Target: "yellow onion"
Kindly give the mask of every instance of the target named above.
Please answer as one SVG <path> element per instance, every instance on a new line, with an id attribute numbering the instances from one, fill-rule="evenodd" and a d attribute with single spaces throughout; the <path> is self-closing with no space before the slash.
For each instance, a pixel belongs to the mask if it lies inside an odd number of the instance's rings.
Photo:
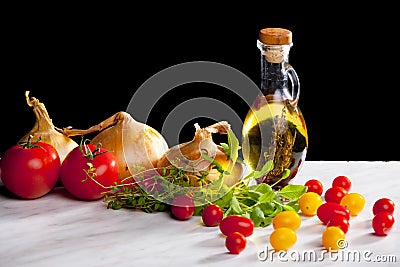
<path id="1" fill-rule="evenodd" d="M 191 141 L 182 143 L 171 147 L 161 158 L 157 163 L 157 168 L 167 168 L 171 167 L 184 169 L 191 181 L 191 185 L 198 186 L 196 181 L 199 174 L 206 172 L 208 173 L 207 178 L 208 181 L 213 181 L 219 177 L 220 173 L 214 167 L 216 166 L 209 159 L 211 158 L 221 166 L 223 170 L 226 170 L 231 162 L 228 155 L 223 150 L 222 146 L 218 145 L 213 141 L 212 136 L 213 133 L 226 134 L 229 129 L 230 131 L 230 124 L 225 121 L 221 121 L 202 129 L 197 123 L 194 125 L 196 130 L 193 138 Z M 225 175 L 224 181 L 229 187 L 239 181 L 242 176 L 244 169 L 241 163 L 237 162 L 236 161 L 229 175 Z M 202 154 L 207 156 L 208 159 L 202 157 Z"/>
<path id="2" fill-rule="evenodd" d="M 36 118 L 35 124 L 31 130 L 18 141 L 18 143 L 27 141 L 30 135 L 31 137 L 32 135 L 31 142 L 35 142 L 39 140 L 54 146 L 58 153 L 60 158 L 60 160 L 62 163 L 67 154 L 74 148 L 78 146 L 78 145 L 75 141 L 63 134 L 57 131 L 57 127 L 54 126 L 52 120 L 49 116 L 44 104 L 34 97 L 29 97 L 29 91 L 25 91 L 25 95 L 28 106 L 32 107 Z"/>
<path id="3" fill-rule="evenodd" d="M 124 179 L 132 176 L 136 173 L 144 169 L 151 169 L 155 168 L 158 161 L 168 149 L 168 144 L 162 135 L 156 130 L 147 124 L 137 121 L 127 112 L 121 111 L 116 113 L 102 122 L 85 130 L 65 128 L 61 131 L 67 136 L 84 135 L 95 132 L 100 132 L 89 142 L 96 145 L 99 144 L 105 149 L 114 153 L 117 158 L 119 166 L 119 178 Z"/>

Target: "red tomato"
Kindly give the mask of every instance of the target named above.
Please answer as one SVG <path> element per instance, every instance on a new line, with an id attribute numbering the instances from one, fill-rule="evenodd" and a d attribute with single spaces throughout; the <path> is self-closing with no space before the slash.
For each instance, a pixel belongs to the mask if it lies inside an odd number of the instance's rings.
<path id="1" fill-rule="evenodd" d="M 215 204 L 211 204 L 207 206 L 206 206 L 202 212 L 202 217 L 203 223 L 207 226 L 211 226 L 211 227 L 219 225 L 223 218 L 223 211 L 220 206 L 219 206 Z"/>
<path id="2" fill-rule="evenodd" d="M 244 250 L 247 244 L 247 242 L 246 237 L 242 234 L 238 232 L 233 232 L 226 237 L 225 244 L 226 247 L 231 254 L 238 254 Z"/>
<path id="3" fill-rule="evenodd" d="M 174 218 L 181 220 L 186 220 L 193 216 L 195 210 L 195 206 L 194 202 L 192 198 L 186 195 L 179 195 L 174 197 L 171 204 L 170 211 Z"/>
<path id="4" fill-rule="evenodd" d="M 323 185 L 319 180 L 315 179 L 309 179 L 305 184 L 308 188 L 307 187 L 307 192 L 314 192 L 320 195 L 322 195 L 323 191 Z"/>
<path id="5" fill-rule="evenodd" d="M 392 214 L 388 212 L 384 211 L 382 211 L 377 213 L 374 217 L 372 221 L 372 226 L 374 230 L 375 233 L 380 236 L 385 236 L 391 229 L 394 224 L 395 220 Z"/>
<path id="6" fill-rule="evenodd" d="M 83 144 L 83 145 L 75 147 L 65 158 L 61 166 L 60 175 L 61 181 L 66 190 L 75 197 L 84 200 L 96 200 L 102 198 L 109 189 L 110 186 L 114 185 L 118 180 L 118 163 L 115 154 L 100 147 L 93 144 Z M 90 165 L 92 165 L 92 171 L 93 179 L 90 178 L 91 173 L 87 174 L 86 172 L 90 172 Z"/>
<path id="7" fill-rule="evenodd" d="M 376 201 L 373 206 L 373 213 L 375 216 L 378 212 L 383 211 L 385 211 L 390 213 L 393 214 L 395 206 L 394 202 L 391 199 L 387 198 L 381 198 Z"/>
<path id="8" fill-rule="evenodd" d="M 2 176 L 1 178 L 4 185 L 8 190 L 17 196 L 26 199 L 34 199 L 45 195 L 54 187 L 58 180 L 61 162 L 57 150 L 51 145 L 47 143 L 41 142 L 30 143 L 30 138 L 26 144 L 13 146 L 6 150 L 0 163 L 1 165 Z"/>
<path id="9" fill-rule="evenodd" d="M 343 230 L 344 233 L 347 233 L 349 229 L 350 225 L 349 221 L 346 217 L 342 215 L 336 214 L 331 218 L 327 224 L 327 227 L 332 226 L 336 226 Z"/>
<path id="10" fill-rule="evenodd" d="M 337 186 L 342 187 L 348 192 L 350 191 L 352 184 L 351 180 L 346 176 L 341 175 L 334 178 L 332 182 L 332 187 Z"/>
<path id="11" fill-rule="evenodd" d="M 332 187 L 327 189 L 324 195 L 324 198 L 326 202 L 334 202 L 340 204 L 341 199 L 347 194 L 347 191 L 342 187 L 338 186 L 334 186 Z"/>
<path id="12" fill-rule="evenodd" d="M 239 232 L 245 236 L 246 237 L 247 237 L 253 234 L 254 230 L 254 222 L 249 218 L 239 215 L 229 215 L 222 220 L 219 225 L 220 230 L 223 234 L 227 236 L 232 233 L 235 232 Z"/>
<path id="13" fill-rule="evenodd" d="M 350 213 L 348 209 L 341 205 L 337 203 L 333 202 L 326 202 L 324 203 L 318 207 L 317 211 L 317 215 L 323 224 L 328 224 L 329 220 L 333 218 L 333 216 L 338 214 L 344 216 L 348 220 L 350 220 Z"/>

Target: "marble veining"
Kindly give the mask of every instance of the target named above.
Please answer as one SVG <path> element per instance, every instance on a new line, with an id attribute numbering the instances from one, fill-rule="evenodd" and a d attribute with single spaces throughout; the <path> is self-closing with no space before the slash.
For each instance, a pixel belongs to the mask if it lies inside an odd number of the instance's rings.
<path id="1" fill-rule="evenodd" d="M 203 226 L 199 217 L 193 217 L 187 221 L 178 221 L 171 218 L 167 212 L 151 213 L 128 209 L 114 210 L 108 209 L 103 201 L 83 201 L 74 199 L 61 187 L 56 188 L 43 197 L 33 200 L 21 200 L 15 198 L 0 184 L 0 267 L 13 267 L 26 266 L 30 267 L 65 266 L 72 267 L 115 266 L 267 266 L 285 264 L 285 266 L 312 265 L 318 266 L 344 264 L 330 258 L 313 262 L 289 259 L 285 263 L 277 259 L 260 259 L 259 252 L 266 249 L 272 227 L 258 228 L 249 239 L 245 251 L 238 255 L 229 255 L 224 245 L 225 240 L 217 228 Z M 371 223 L 373 202 L 381 197 L 388 197 L 394 200 L 400 208 L 400 162 L 342 162 L 306 161 L 304 165 L 292 183 L 303 184 L 307 179 L 316 178 L 322 181 L 325 188 L 329 187 L 333 178 L 338 175 L 347 175 L 353 180 L 352 191 L 362 193 L 366 198 L 366 206 L 358 216 L 351 218 L 349 231 L 346 236 L 348 243 L 348 249 L 372 253 L 370 259 L 360 259 L 360 263 L 352 260 L 346 262 L 347 265 L 369 264 L 371 266 L 396 266 L 400 261 L 400 210 L 395 211 L 395 225 L 387 237 L 376 237 L 372 232 Z M 302 217 L 302 224 L 298 232 L 298 240 L 292 249 L 301 252 L 307 250 L 321 251 L 321 235 L 325 226 L 321 225 L 316 217 Z M 392 256 L 398 263 L 366 262 L 376 260 L 379 256 Z"/>

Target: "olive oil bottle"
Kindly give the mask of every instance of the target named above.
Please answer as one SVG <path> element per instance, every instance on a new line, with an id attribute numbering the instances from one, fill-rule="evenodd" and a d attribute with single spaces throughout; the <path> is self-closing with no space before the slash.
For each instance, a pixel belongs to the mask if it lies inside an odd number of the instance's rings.
<path id="1" fill-rule="evenodd" d="M 261 52 L 261 81 L 260 94 L 254 101 L 244 121 L 242 131 L 242 150 L 244 161 L 249 171 L 260 170 L 269 161 L 274 162 L 274 168 L 266 175 L 258 179 L 259 183 L 263 182 L 272 185 L 276 188 L 280 188 L 293 179 L 304 163 L 308 147 L 308 135 L 305 121 L 299 106 L 300 83 L 297 74 L 294 69 L 289 63 L 289 53 L 292 46 L 292 31 L 281 28 L 265 28 L 260 30 L 257 45 Z M 281 180 L 286 170 L 290 170 L 289 176 Z"/>

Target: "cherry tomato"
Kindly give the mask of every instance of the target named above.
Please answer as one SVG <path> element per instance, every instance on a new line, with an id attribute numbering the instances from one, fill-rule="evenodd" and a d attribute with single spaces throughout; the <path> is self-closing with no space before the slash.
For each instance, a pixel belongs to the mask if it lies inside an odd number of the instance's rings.
<path id="1" fill-rule="evenodd" d="M 35 199 L 45 195 L 53 188 L 58 181 L 61 163 L 59 155 L 56 149 L 50 144 L 42 142 L 30 142 L 30 137 L 26 143 L 13 146 L 6 150 L 0 163 L 1 165 L 1 178 L 4 185 L 8 190 L 17 196 L 26 199 Z"/>
<path id="2" fill-rule="evenodd" d="M 385 211 L 390 213 L 393 214 L 394 212 L 395 204 L 391 199 L 387 198 L 381 198 L 376 201 L 375 202 L 373 206 L 373 214 L 375 215 L 379 212 L 381 211 Z"/>
<path id="3" fill-rule="evenodd" d="M 285 227 L 281 227 L 281 228 L 274 229 L 269 238 L 269 241 L 271 245 L 274 249 L 276 251 L 286 251 L 290 248 L 296 243 L 297 239 L 297 237 L 296 232 L 289 228 Z"/>
<path id="4" fill-rule="evenodd" d="M 282 211 L 276 215 L 275 216 L 272 221 L 273 228 L 276 229 L 282 227 L 287 227 L 295 231 L 300 227 L 301 223 L 301 219 L 298 213 L 294 211 L 290 210 L 285 210 L 287 211 Z"/>
<path id="5" fill-rule="evenodd" d="M 345 238 L 345 234 L 342 229 L 336 226 L 328 226 L 324 231 L 322 235 L 322 244 L 326 250 L 332 250 L 337 251 L 337 250 L 345 248 L 346 244 Z"/>
<path id="6" fill-rule="evenodd" d="M 341 215 L 345 216 L 346 219 L 350 220 L 350 213 L 348 209 L 341 205 L 337 203 L 333 202 L 326 202 L 319 206 L 317 210 L 317 215 L 321 222 L 326 225 L 333 216 L 338 214 Z"/>
<path id="7" fill-rule="evenodd" d="M 323 191 L 323 183 L 316 179 L 309 179 L 304 185 L 308 187 L 307 190 L 307 192 L 314 192 L 318 194 L 318 195 L 322 195 Z"/>
<path id="8" fill-rule="evenodd" d="M 76 147 L 67 154 L 61 166 L 60 173 L 61 182 L 67 191 L 76 198 L 86 200 L 96 200 L 102 198 L 109 189 L 107 187 L 114 185 L 118 180 L 118 176 L 119 172 L 117 159 L 115 154 L 102 148 L 101 146 L 92 144 L 82 144 Z"/>
<path id="9" fill-rule="evenodd" d="M 337 186 L 344 188 L 347 192 L 349 192 L 351 188 L 352 184 L 351 180 L 346 176 L 341 175 L 334 178 L 332 182 L 332 187 Z"/>
<path id="10" fill-rule="evenodd" d="M 245 248 L 247 244 L 247 241 L 245 236 L 239 232 L 233 232 L 226 237 L 225 244 L 226 247 L 231 254 L 238 254 L 242 252 Z"/>
<path id="11" fill-rule="evenodd" d="M 223 218 L 219 225 L 220 231 L 226 236 L 234 232 L 238 232 L 242 233 L 245 237 L 247 237 L 253 234 L 254 230 L 254 222 L 249 218 L 239 215 L 230 215 L 224 218 Z"/>
<path id="12" fill-rule="evenodd" d="M 388 212 L 384 211 L 382 211 L 375 214 L 372 221 L 372 226 L 375 233 L 380 236 L 385 236 L 391 229 L 394 224 L 395 220 L 392 214 Z"/>
<path id="13" fill-rule="evenodd" d="M 326 202 L 331 202 L 340 203 L 341 199 L 347 194 L 347 192 L 343 187 L 335 186 L 334 186 L 327 189 L 324 195 L 324 198 Z"/>
<path id="14" fill-rule="evenodd" d="M 186 220 L 192 217 L 194 213 L 195 209 L 195 205 L 193 199 L 190 197 L 186 195 L 176 195 L 172 201 L 170 209 L 171 213 L 172 214 L 174 218 L 181 220 Z"/>
<path id="15" fill-rule="evenodd" d="M 357 216 L 364 208 L 366 201 L 363 195 L 360 194 L 355 192 L 351 192 L 343 197 L 341 200 L 340 204 L 349 210 L 351 216 Z"/>
<path id="16" fill-rule="evenodd" d="M 223 211 L 220 206 L 219 206 L 215 204 L 211 204 L 207 206 L 206 206 L 202 212 L 202 220 L 205 225 L 210 227 L 217 226 L 219 225 L 223 218 Z"/>
<path id="17" fill-rule="evenodd" d="M 348 232 L 350 225 L 349 221 L 346 217 L 342 215 L 336 214 L 331 218 L 327 224 L 328 228 L 330 226 L 336 226 L 342 229 L 343 232 L 346 233 Z"/>
<path id="18" fill-rule="evenodd" d="M 318 209 L 323 203 L 322 197 L 317 193 L 313 192 L 306 192 L 300 197 L 298 202 L 300 210 L 301 210 L 302 214 L 306 215 L 307 216 L 313 216 L 317 214 Z"/>

